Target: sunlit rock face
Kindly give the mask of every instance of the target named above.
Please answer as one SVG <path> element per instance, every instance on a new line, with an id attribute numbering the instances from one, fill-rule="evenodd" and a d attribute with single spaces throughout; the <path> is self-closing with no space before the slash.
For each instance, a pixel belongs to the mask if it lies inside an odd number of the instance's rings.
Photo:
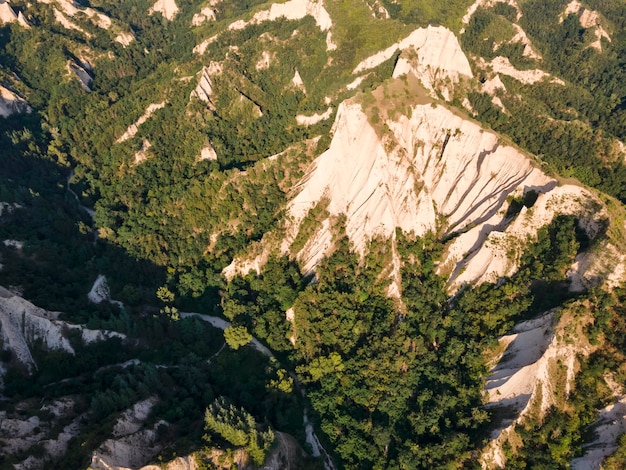
<path id="1" fill-rule="evenodd" d="M 419 235 L 432 231 L 452 237 L 444 264 L 450 264 L 452 276 L 457 283 L 494 280 L 515 270 L 515 262 L 507 254 L 509 243 L 522 243 L 558 213 L 590 214 L 583 201 L 592 200 L 590 193 L 576 186 L 557 186 L 557 182 L 540 171 L 530 158 L 511 146 L 503 144 L 495 134 L 484 130 L 476 123 L 457 115 L 445 107 L 428 104 L 412 106 L 409 114 L 385 121 L 386 134 L 380 135 L 381 125 L 373 126 L 359 103 L 346 102 L 339 109 L 330 148 L 315 161 L 309 173 L 295 189 L 297 194 L 288 206 L 293 238 L 308 211 L 324 198 L 329 199 L 328 212 L 332 215 L 346 214 L 346 231 L 356 249 L 362 253 L 374 236 L 393 237 L 396 228 Z M 331 247 L 331 225 L 325 223 L 300 255 L 307 269 L 313 269 Z M 520 197 L 530 190 L 539 194 L 531 212 L 524 207 L 514 219 L 507 215 L 509 196 Z M 291 238 L 287 237 L 282 250 L 288 251 Z"/>
<path id="2" fill-rule="evenodd" d="M 37 366 L 30 349 L 32 344 L 38 342 L 43 349 L 50 350 L 57 350 L 64 351 L 70 354 L 76 354 L 68 339 L 68 330 L 79 330 L 82 340 L 86 343 L 103 340 L 114 337 L 123 338 L 122 334 L 114 332 L 101 330 L 91 330 L 78 325 L 72 325 L 58 319 L 58 312 L 51 312 L 36 306 L 19 296 L 0 286 L 0 339 L 2 343 L 2 349 L 10 351 L 14 359 L 30 371 L 34 370 Z"/>

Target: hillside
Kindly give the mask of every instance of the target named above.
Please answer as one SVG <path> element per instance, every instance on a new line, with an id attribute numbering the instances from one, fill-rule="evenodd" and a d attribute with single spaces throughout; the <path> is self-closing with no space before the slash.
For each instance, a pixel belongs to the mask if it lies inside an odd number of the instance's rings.
<path id="1" fill-rule="evenodd" d="M 626 79 L 622 65 L 626 44 L 623 8 L 619 1 L 447 0 L 435 3 L 418 0 L 212 0 L 44 1 L 0 1 L 0 469 L 134 468 L 344 469 L 361 468 L 623 468 L 626 449 L 624 309 L 626 273 Z"/>

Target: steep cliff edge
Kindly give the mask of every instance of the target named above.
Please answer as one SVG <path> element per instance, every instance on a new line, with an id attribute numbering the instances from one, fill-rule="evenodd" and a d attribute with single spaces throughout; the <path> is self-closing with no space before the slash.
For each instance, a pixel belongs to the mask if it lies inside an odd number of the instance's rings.
<path id="1" fill-rule="evenodd" d="M 278 2 L 210 0 L 194 4 L 167 0 L 93 5 L 111 18 L 109 30 L 88 8 L 63 0 L 45 0 L 49 4 L 23 8 L 33 27 L 8 26 L 0 113 L 34 112 L 4 119 L 0 140 L 11 162 L 0 166 L 2 199 L 1 211 L 0 282 L 15 292 L 0 291 L 0 460 L 18 468 L 79 467 L 156 470 L 243 466 L 245 452 L 216 432 L 203 431 L 203 411 L 220 395 L 274 431 L 276 440 L 262 468 L 318 468 L 326 463 L 303 460 L 300 444 L 315 457 L 333 455 L 338 468 L 445 468 L 451 466 L 503 466 L 524 459 L 541 439 L 522 435 L 522 427 L 550 427 L 551 406 L 566 415 L 603 340 L 592 322 L 601 319 L 599 291 L 612 295 L 626 278 L 625 174 L 613 163 L 626 155 L 622 130 L 595 125 L 609 118 L 622 99 L 597 63 L 612 64 L 619 31 L 611 13 L 602 7 L 566 0 L 539 29 L 528 26 L 541 16 L 538 2 L 477 0 L 464 19 L 439 15 L 450 28 L 468 27 L 464 36 L 404 15 L 409 2 L 296 0 Z M 577 468 L 589 468 L 617 447 L 615 436 L 626 431 L 626 392 L 615 388 L 614 403 L 592 401 L 567 461 Z M 571 61 L 545 46 L 550 26 L 582 34 L 580 75 L 596 70 L 603 88 L 578 84 L 559 67 Z M 18 289 L 32 300 L 46 298 L 65 315 L 38 308 L 15 293 Z M 66 316 L 127 334 L 92 330 L 60 321 Z M 106 277 L 126 307 L 115 309 Z M 598 437 L 586 435 L 598 409 Z M 448 465 L 429 459 L 449 451 Z M 251 347 L 230 347 L 252 335 Z M 231 279 L 253 269 L 260 275 Z M 626 325 L 608 323 L 619 334 Z"/>
<path id="2" fill-rule="evenodd" d="M 305 177 L 293 189 L 294 196 L 288 204 L 287 230 L 280 251 L 289 253 L 304 220 L 313 208 L 324 201 L 329 216 L 320 223 L 303 248 L 292 254 L 299 258 L 304 271 L 312 271 L 322 258 L 332 251 L 332 219 L 345 214 L 346 232 L 357 251 L 363 254 L 374 237 L 394 238 L 396 228 L 419 235 L 432 231 L 448 241 L 445 259 L 440 266 L 440 272 L 449 276 L 452 287 L 467 283 L 492 281 L 515 272 L 520 248 L 557 214 L 574 214 L 591 238 L 595 237 L 607 216 L 600 203 L 589 191 L 574 185 L 559 185 L 556 179 L 545 175 L 533 159 L 456 111 L 416 93 L 419 84 L 411 77 L 390 82 L 373 93 L 346 101 L 339 108 L 333 129 L 334 133 L 329 149 L 314 161 Z M 518 213 L 509 209 L 512 201 L 537 196 L 533 207 L 522 207 Z M 404 108 L 390 109 L 385 97 L 390 95 L 406 99 Z M 236 262 L 225 271 L 230 275 L 239 269 Z"/>
<path id="3" fill-rule="evenodd" d="M 0 116 L 5 117 L 5 118 L 15 113 L 30 113 L 32 110 L 26 101 L 10 90 L 0 85 Z"/>
<path id="4" fill-rule="evenodd" d="M 394 68 L 393 77 L 396 78 L 412 72 L 421 82 L 423 86 L 435 96 L 438 91 L 446 100 L 450 100 L 454 84 L 458 83 L 462 78 L 472 78 L 473 74 L 468 60 L 461 48 L 457 38 L 450 30 L 444 27 L 429 26 L 425 28 L 418 28 L 405 38 L 397 43 L 365 59 L 358 64 L 352 73 L 356 74 L 369 70 L 379 65 L 386 60 L 390 59 L 398 50 L 402 51 Z"/>
<path id="5" fill-rule="evenodd" d="M 485 390 L 488 396 L 488 408 L 506 410 L 515 416 L 511 419 L 503 419 L 492 433 L 490 442 L 485 449 L 482 462 L 484 468 L 503 468 L 506 464 L 506 458 L 503 451 L 504 443 L 515 441 L 516 432 L 515 427 L 527 418 L 541 419 L 552 406 L 562 409 L 575 385 L 575 378 L 581 364 L 594 348 L 587 340 L 584 331 L 586 321 L 582 321 L 571 311 L 559 312 L 552 310 L 534 319 L 522 322 L 516 325 L 510 334 L 500 338 L 497 350 L 500 352 L 486 382 Z"/>
<path id="6" fill-rule="evenodd" d="M 9 351 L 16 361 L 30 371 L 37 368 L 30 349 L 34 343 L 40 343 L 45 350 L 59 350 L 72 354 L 76 354 L 68 338 L 68 330 L 78 330 L 83 343 L 90 343 L 94 341 L 101 341 L 111 338 L 125 338 L 122 334 L 113 331 L 95 330 L 87 329 L 80 325 L 74 325 L 58 320 L 59 313 L 45 310 L 36 306 L 0 286 L 0 341 L 3 350 Z"/>

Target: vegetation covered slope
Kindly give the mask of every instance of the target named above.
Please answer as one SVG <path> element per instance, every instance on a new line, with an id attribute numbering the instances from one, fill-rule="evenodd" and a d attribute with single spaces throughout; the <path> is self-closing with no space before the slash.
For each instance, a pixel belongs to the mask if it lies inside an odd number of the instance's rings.
<path id="1" fill-rule="evenodd" d="M 469 1 L 292 0 L 288 17 L 273 18 L 270 1 L 179 2 L 177 11 L 145 1 L 71 3 L 55 0 L 48 2 L 10 2 L 29 22 L 0 24 L 0 84 L 27 101 L 33 112 L 0 117 L 1 285 L 70 322 L 121 332 L 126 337 L 90 344 L 68 331 L 73 356 L 34 340 L 27 344 L 37 368 L 30 373 L 11 352 L 3 335 L 0 468 L 23 462 L 35 468 L 86 468 L 89 464 L 137 467 L 193 452 L 201 465 L 252 467 L 289 457 L 289 468 L 449 468 L 479 465 L 484 447 L 504 410 L 485 406 L 484 385 L 489 372 L 487 352 L 516 322 L 552 309 L 585 325 L 584 335 L 601 346 L 581 363 L 572 393 L 551 409 L 521 420 L 501 452 L 510 468 L 566 466 L 594 439 L 590 427 L 598 409 L 612 402 L 609 384 L 622 383 L 623 294 L 603 281 L 619 282 L 626 176 L 624 167 L 623 8 L 617 1 L 590 1 L 581 6 L 596 13 L 605 34 L 594 47 L 598 25 L 585 27 L 581 10 L 566 13 L 567 2 L 497 2 L 466 17 Z M 416 234 L 391 227 L 354 245 L 351 214 L 359 208 L 340 204 L 331 192 L 314 201 L 294 228 L 292 205 L 332 144 L 347 156 L 359 146 L 342 141 L 336 111 L 348 99 L 361 108 L 362 126 L 378 144 L 381 156 L 402 160 L 414 181 L 406 194 L 428 197 L 442 184 L 429 229 Z M 493 218 L 476 217 L 488 195 L 442 177 L 464 149 L 492 136 L 496 146 L 535 154 L 551 191 L 564 176 L 596 189 L 557 193 L 580 200 L 550 203 L 544 187 L 511 187 L 489 202 Z M 427 65 L 446 61 L 398 44 L 420 26 L 444 25 L 457 34 L 472 72 L 454 75 Z M 452 256 L 478 263 L 487 240 L 504 257 L 502 273 L 487 282 L 449 285 L 450 275 L 462 276 L 465 265 L 446 262 Z M 421 110 L 432 118 L 443 109 L 460 127 L 476 128 L 475 139 L 465 141 L 452 129 L 437 128 L 423 136 L 402 131 Z M 123 303 L 91 303 L 86 295 L 99 274 L 107 275 L 111 297 Z M 466 155 L 485 186 L 502 178 L 501 167 L 481 171 L 484 151 Z M 410 158 L 421 153 L 440 177 L 427 180 Z M 391 79 L 399 63 L 413 69 L 418 77 Z M 445 211 L 458 188 L 465 212 Z M 391 46 L 393 52 L 363 69 L 359 64 Z M 315 262 L 303 269 L 312 246 L 325 247 Z M 514 226 L 520 235 L 512 244 L 497 236 Z M 570 289 L 574 270 L 586 281 L 581 290 Z M 221 274 L 234 260 L 248 269 Z M 536 54 L 529 54 L 517 28 L 522 29 Z M 114 448 L 138 448 L 140 454 L 111 453 Z M 469 115 L 501 135 L 481 131 Z M 606 465 L 620 466 L 621 448 Z M 457 39 L 451 34 L 441 35 L 450 48 Z M 582 262 L 607 269 L 583 269 Z M 188 316 L 186 310 L 216 317 Z M 536 215 L 551 210 L 549 221 Z M 574 204 L 586 210 L 563 211 Z"/>

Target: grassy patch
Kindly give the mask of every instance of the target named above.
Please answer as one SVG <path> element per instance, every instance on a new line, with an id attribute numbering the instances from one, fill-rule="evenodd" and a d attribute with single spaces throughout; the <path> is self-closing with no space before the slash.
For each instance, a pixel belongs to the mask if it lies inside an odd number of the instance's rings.
<path id="1" fill-rule="evenodd" d="M 449 28 L 453 31 L 458 31 L 462 28 L 461 20 L 468 8 L 474 2 L 471 0 L 442 0 L 435 2 L 427 0 L 405 0 L 401 1 L 387 0 L 382 0 L 392 17 L 397 18 L 406 23 L 414 24 L 420 26 L 426 26 L 432 24 L 445 26 Z"/>
<path id="2" fill-rule="evenodd" d="M 413 28 L 396 20 L 383 20 L 373 17 L 371 9 L 363 2 L 358 0 L 338 0 L 340 1 L 325 2 L 325 6 L 333 20 L 332 37 L 338 48 L 334 55 L 336 59 L 351 70 L 358 62 L 371 55 L 385 49 L 410 33 Z"/>
<path id="3" fill-rule="evenodd" d="M 410 117 L 412 106 L 421 105 L 432 103 L 433 100 L 417 78 L 412 73 L 397 79 L 390 79 L 371 92 L 358 95 L 356 99 L 362 107 L 364 111 L 367 115 L 370 123 L 374 128 L 379 136 L 382 138 L 390 131 L 386 124 L 387 120 L 397 120 L 400 115 Z"/>

